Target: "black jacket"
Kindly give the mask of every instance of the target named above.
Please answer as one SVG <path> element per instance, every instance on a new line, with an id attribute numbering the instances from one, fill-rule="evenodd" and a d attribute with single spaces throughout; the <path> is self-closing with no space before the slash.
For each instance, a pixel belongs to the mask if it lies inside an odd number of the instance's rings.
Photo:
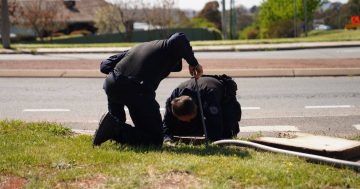
<path id="1" fill-rule="evenodd" d="M 101 72 L 107 74 L 111 72 L 114 72 L 123 76 L 134 78 L 152 90 L 156 90 L 161 80 L 168 76 L 173 71 L 181 71 L 181 61 L 183 57 L 187 61 L 189 65 L 196 66 L 198 62 L 195 57 L 189 42 L 184 33 L 175 33 L 168 39 L 162 40 L 158 40 L 142 43 L 134 47 L 129 50 L 110 57 L 102 62 L 100 66 Z"/>
<path id="2" fill-rule="evenodd" d="M 223 124 L 222 107 L 223 93 L 224 87 L 220 81 L 212 77 L 201 77 L 198 81 L 199 89 L 204 112 L 205 122 L 209 139 L 213 141 L 222 139 L 222 133 L 223 129 L 222 124 Z M 199 109 L 197 116 L 190 122 L 183 122 L 174 117 L 171 110 L 171 101 L 175 98 L 184 95 L 190 96 L 195 102 L 198 106 L 198 102 L 196 90 L 195 80 L 191 79 L 182 83 L 179 87 L 174 90 L 171 95 L 166 102 L 166 109 L 163 122 L 163 126 L 164 136 L 170 138 L 174 136 L 201 136 L 204 134 L 200 116 Z"/>

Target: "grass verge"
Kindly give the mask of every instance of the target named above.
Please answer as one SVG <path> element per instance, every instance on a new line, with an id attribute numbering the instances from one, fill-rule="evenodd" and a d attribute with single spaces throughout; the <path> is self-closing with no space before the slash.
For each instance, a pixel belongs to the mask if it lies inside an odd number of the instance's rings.
<path id="1" fill-rule="evenodd" d="M 355 188 L 360 186 L 360 175 L 352 170 L 340 169 L 329 166 L 309 163 L 299 158 L 263 152 L 259 152 L 245 148 L 224 148 L 213 146 L 207 148 L 200 146 L 179 145 L 174 147 L 153 148 L 121 146 L 108 142 L 99 148 L 91 148 L 91 136 L 81 135 L 75 135 L 69 130 L 60 125 L 43 122 L 37 123 L 3 120 L 0 124 L 0 188 L 13 184 L 29 188 L 162 188 L 242 188 L 246 187 L 255 188 Z"/>
<path id="2" fill-rule="evenodd" d="M 289 38 L 269 39 L 240 40 L 227 40 L 205 41 L 192 41 L 191 44 L 193 46 L 207 46 L 230 45 L 258 44 L 270 44 L 289 43 L 312 42 L 324 42 L 347 41 L 360 41 L 360 31 L 354 30 L 331 30 L 329 31 L 315 31 L 309 32 L 308 37 Z M 68 41 L 67 43 L 62 43 L 61 40 L 63 40 L 62 37 L 58 38 L 54 38 L 53 42 L 43 43 L 38 42 L 34 43 L 20 44 L 13 44 L 12 47 L 16 49 L 26 49 L 49 48 L 82 48 L 105 47 L 132 47 L 138 43 L 121 43 L 123 42 L 115 43 L 101 43 L 101 39 L 98 43 L 76 43 L 75 41 L 82 37 L 77 36 L 73 37 L 67 37 Z M 71 38 L 75 39 L 73 43 L 71 43 Z"/>

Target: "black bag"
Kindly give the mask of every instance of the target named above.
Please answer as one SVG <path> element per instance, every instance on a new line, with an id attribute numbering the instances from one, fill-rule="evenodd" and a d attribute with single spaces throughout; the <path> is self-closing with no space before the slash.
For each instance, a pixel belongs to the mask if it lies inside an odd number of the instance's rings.
<path id="1" fill-rule="evenodd" d="M 221 75 L 203 75 L 203 77 L 212 77 L 220 81 L 224 87 L 224 102 L 228 102 L 230 99 L 235 98 L 236 98 L 237 85 L 235 81 L 229 76 L 225 74 Z"/>

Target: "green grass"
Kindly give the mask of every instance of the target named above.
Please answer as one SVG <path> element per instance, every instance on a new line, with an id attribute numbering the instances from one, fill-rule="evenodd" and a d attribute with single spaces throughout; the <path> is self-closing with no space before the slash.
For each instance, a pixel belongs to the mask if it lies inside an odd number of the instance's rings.
<path id="1" fill-rule="evenodd" d="M 228 40 L 206 41 L 193 41 L 190 43 L 194 46 L 221 45 L 231 45 L 254 44 L 270 44 L 287 43 L 310 42 L 322 42 L 345 41 L 360 41 L 360 31 L 354 30 L 331 30 L 329 31 L 314 31 L 310 32 L 308 37 L 289 38 L 269 39 L 240 40 Z M 64 39 L 64 37 L 54 38 L 53 43 L 48 42 L 46 43 L 39 43 L 41 42 L 23 44 L 19 43 L 15 44 L 12 44 L 12 47 L 16 49 L 26 49 L 49 48 L 74 48 L 79 47 L 83 48 L 102 47 L 132 47 L 138 43 L 71 43 L 71 38 L 74 38 L 74 41 L 79 40 L 79 36 L 75 36 L 73 37 L 69 36 L 65 38 L 68 40 L 67 43 L 56 42 Z"/>
<path id="2" fill-rule="evenodd" d="M 348 30 L 331 30 L 329 31 L 315 31 L 309 32 L 308 37 L 288 38 L 266 39 L 243 40 L 233 40 L 211 41 L 195 41 L 191 43 L 195 46 L 210 45 L 230 45 L 253 44 L 270 44 L 287 43 L 310 42 L 323 42 L 346 41 L 356 41 L 360 40 L 360 31 L 352 30 L 346 31 Z"/>
<path id="3" fill-rule="evenodd" d="M 179 145 L 174 147 L 154 148 L 121 146 L 108 142 L 99 148 L 91 148 L 91 136 L 80 135 L 74 136 L 70 130 L 65 128 L 60 125 L 43 122 L 39 123 L 28 123 L 20 121 L 11 121 L 5 120 L 0 122 L 0 185 L 10 178 L 20 178 L 24 180 L 27 188 L 77 188 L 88 184 L 95 188 L 157 188 L 161 187 L 186 188 L 316 188 L 355 188 L 360 186 L 360 175 L 354 171 L 346 169 L 340 169 L 324 165 L 309 163 L 299 158 L 263 152 L 259 152 L 245 148 L 224 148 L 213 146 L 206 148 L 202 146 Z"/>

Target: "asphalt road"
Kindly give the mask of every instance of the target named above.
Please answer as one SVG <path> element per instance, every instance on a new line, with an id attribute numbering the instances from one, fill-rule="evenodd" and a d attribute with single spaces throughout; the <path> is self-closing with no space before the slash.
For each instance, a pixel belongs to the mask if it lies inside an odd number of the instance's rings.
<path id="1" fill-rule="evenodd" d="M 315 49 L 292 50 L 272 51 L 263 51 L 241 52 L 196 52 L 195 55 L 197 58 L 204 59 L 214 59 L 212 58 L 221 59 L 341 59 L 345 58 L 349 59 L 360 58 L 360 47 L 348 47 L 346 48 L 337 48 Z M 101 60 L 106 58 L 112 55 L 113 53 L 109 54 L 103 53 L 75 53 L 73 54 L 40 54 L 36 55 L 26 54 L 3 54 L 0 56 L 0 60 L 84 60 L 97 59 Z"/>
<path id="2" fill-rule="evenodd" d="M 316 134 L 335 136 L 352 136 L 360 134 L 360 77 L 321 77 L 309 78 L 301 77 L 299 78 L 235 78 L 239 88 L 237 97 L 243 107 L 243 117 L 241 123 L 241 135 L 250 135 L 261 132 L 265 135 L 275 135 L 281 132 L 289 131 L 298 132 L 306 132 Z M 92 130 L 96 129 L 99 118 L 106 110 L 106 97 L 102 89 L 103 79 L 55 78 L 0 78 L 0 119 L 19 119 L 29 121 L 45 121 L 58 122 L 72 128 Z M 157 99 L 162 109 L 167 97 L 176 86 L 186 79 L 165 79 L 157 91 Z"/>

